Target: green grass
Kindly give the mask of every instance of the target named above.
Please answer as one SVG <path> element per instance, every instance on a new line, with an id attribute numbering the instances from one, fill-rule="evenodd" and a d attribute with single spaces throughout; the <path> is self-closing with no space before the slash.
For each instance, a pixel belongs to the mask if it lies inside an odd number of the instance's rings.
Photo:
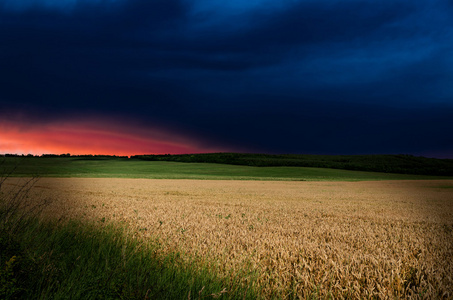
<path id="1" fill-rule="evenodd" d="M 3 169 L 11 169 L 18 165 L 12 175 L 17 176 L 31 176 L 37 174 L 44 177 L 82 177 L 131 178 L 170 179 L 188 179 L 243 180 L 267 180 L 346 181 L 383 180 L 435 179 L 452 179 L 453 177 L 383 173 L 321 168 L 299 167 L 258 167 L 234 165 L 207 163 L 189 163 L 158 161 L 147 161 L 134 159 L 116 158 L 92 159 L 84 159 L 72 157 L 54 157 L 50 158 L 30 157 L 17 158 L 11 157 L 5 157 L 3 163 Z"/>
<path id="2" fill-rule="evenodd" d="M 442 185 L 444 186 L 440 186 L 437 188 L 446 189 L 453 189 L 453 185 Z"/>
<path id="3" fill-rule="evenodd" d="M 244 153 L 203 153 L 201 154 L 165 155 L 139 155 L 132 157 L 139 159 L 153 161 L 166 161 L 200 163 L 212 163 L 253 166 L 258 167 L 299 167 L 328 168 L 359 171 L 422 175 L 453 176 L 453 159 L 438 159 L 399 154 L 400 155 L 319 155 L 285 154 L 274 155 L 268 154 Z"/>
<path id="4" fill-rule="evenodd" d="M 11 234 L 0 229 L 0 299 L 211 299 L 223 291 L 222 299 L 255 299 L 259 296 L 252 288 L 242 287 L 241 281 L 245 275 L 252 279 L 254 274 L 237 273 L 223 279 L 216 277 L 215 270 L 181 262 L 183 254 L 177 253 L 157 254 L 158 246 L 152 243 L 140 242 L 132 238 L 119 227 L 109 226 L 99 226 L 99 224 L 83 224 L 79 222 L 68 222 L 64 224 L 52 223 L 41 223 L 36 220 L 28 220 L 27 226 L 20 226 L 20 230 Z"/>

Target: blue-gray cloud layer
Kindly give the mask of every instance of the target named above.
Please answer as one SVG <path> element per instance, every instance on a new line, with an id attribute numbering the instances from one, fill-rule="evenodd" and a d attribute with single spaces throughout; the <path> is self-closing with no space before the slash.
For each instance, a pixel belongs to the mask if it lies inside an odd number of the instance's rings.
<path id="1" fill-rule="evenodd" d="M 363 1 L 353 0 L 289 1 L 241 1 L 175 0 L 19 1 L 0 1 L 0 103 L 5 113 L 20 110 L 35 114 L 36 119 L 47 119 L 71 113 L 123 114 L 146 122 L 184 131 L 212 145 L 262 152 L 325 153 L 406 153 L 420 155 L 453 157 L 453 2 L 446 0 L 422 1 Z"/>

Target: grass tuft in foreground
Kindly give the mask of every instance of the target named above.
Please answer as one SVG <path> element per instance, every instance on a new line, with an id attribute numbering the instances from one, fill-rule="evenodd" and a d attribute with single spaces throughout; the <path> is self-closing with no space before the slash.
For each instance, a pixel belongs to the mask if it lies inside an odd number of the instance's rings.
<path id="1" fill-rule="evenodd" d="M 208 299 L 221 297 L 223 299 L 257 299 L 255 291 L 241 287 L 239 278 L 231 276 L 227 279 L 219 279 L 206 268 L 183 263 L 179 253 L 171 253 L 164 256 L 158 253 L 156 246 L 138 241 L 128 235 L 126 230 L 110 225 L 100 228 L 95 224 L 83 224 L 74 220 L 63 224 L 55 222 L 44 222 L 34 219 L 28 220 L 28 226 L 11 235 L 2 230 L 0 238 L 0 260 L 2 264 L 0 270 L 0 299 L 169 299 Z"/>
<path id="2" fill-rule="evenodd" d="M 222 279 L 218 278 L 208 267 L 183 260 L 178 252 L 162 253 L 157 243 L 140 241 L 132 237 L 127 228 L 104 223 L 83 223 L 79 221 L 44 221 L 40 214 L 41 210 L 50 203 L 46 201 L 36 201 L 29 193 L 36 180 L 31 178 L 7 190 L 3 186 L 11 172 L 0 172 L 0 299 L 209 299 L 213 298 L 234 299 L 257 299 L 254 289 L 243 287 L 240 276 L 230 274 Z"/>

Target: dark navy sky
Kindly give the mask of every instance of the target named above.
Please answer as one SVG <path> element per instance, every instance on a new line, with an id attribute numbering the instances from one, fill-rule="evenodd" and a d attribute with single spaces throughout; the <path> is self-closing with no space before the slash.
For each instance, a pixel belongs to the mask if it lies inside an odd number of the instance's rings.
<path id="1" fill-rule="evenodd" d="M 0 115 L 3 131 L 15 129 L 22 132 L 61 122 L 105 122 L 104 126 L 127 127 L 130 132 L 140 131 L 140 138 L 155 137 L 158 129 L 170 143 L 173 136 L 191 149 L 175 151 L 240 151 L 270 153 L 347 154 L 398 153 L 453 158 L 453 1 L 449 0 L 368 0 L 249 0 L 245 1 L 195 0 L 0 0 Z M 153 152 L 150 147 L 135 152 Z M 3 149 L 7 149 L 4 135 Z"/>

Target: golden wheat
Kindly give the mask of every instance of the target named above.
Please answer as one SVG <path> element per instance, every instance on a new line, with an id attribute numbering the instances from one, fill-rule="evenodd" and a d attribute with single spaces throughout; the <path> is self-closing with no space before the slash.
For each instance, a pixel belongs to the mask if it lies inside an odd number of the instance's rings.
<path id="1" fill-rule="evenodd" d="M 158 239 L 161 244 L 161 251 L 180 251 L 189 260 L 201 263 L 214 259 L 220 263 L 212 267 L 222 276 L 229 276 L 231 270 L 249 270 L 256 273 L 265 298 L 369 298 L 412 298 L 416 299 L 453 298 L 453 181 L 310 182 L 216 181 L 123 179 L 75 179 L 43 178 L 35 187 L 36 193 L 54 200 L 46 213 L 54 217 L 87 218 L 93 220 L 110 220 L 129 224 L 137 237 L 145 239 Z M 244 283 L 249 279 L 244 275 Z"/>

